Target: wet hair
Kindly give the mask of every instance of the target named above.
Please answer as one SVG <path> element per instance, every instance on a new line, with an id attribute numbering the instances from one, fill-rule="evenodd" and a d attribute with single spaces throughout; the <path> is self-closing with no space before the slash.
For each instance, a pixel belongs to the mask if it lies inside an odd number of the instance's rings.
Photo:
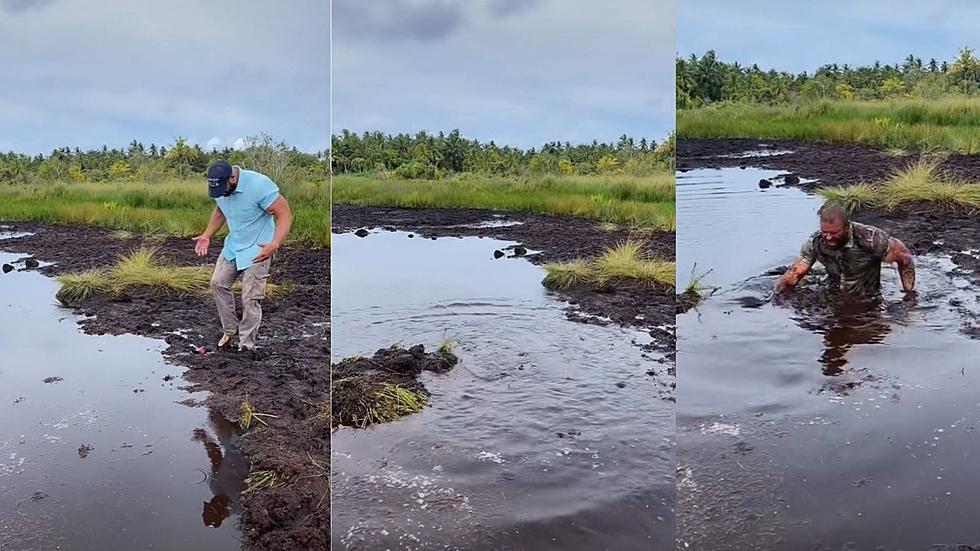
<path id="1" fill-rule="evenodd" d="M 818 213 L 821 222 L 839 221 L 846 225 L 849 221 L 848 211 L 838 203 L 829 202 L 825 204 L 819 209 Z"/>

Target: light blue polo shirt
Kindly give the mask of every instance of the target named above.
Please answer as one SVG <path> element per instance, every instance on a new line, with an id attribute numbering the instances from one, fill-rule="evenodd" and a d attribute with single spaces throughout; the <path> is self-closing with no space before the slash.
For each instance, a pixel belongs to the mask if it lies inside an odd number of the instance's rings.
<path id="1" fill-rule="evenodd" d="M 239 169 L 239 179 L 235 191 L 228 196 L 215 198 L 217 205 L 225 217 L 229 228 L 229 235 L 225 238 L 222 254 L 228 261 L 235 261 L 238 270 L 245 270 L 253 265 L 252 259 L 258 255 L 261 249 L 258 245 L 271 243 L 275 233 L 275 218 L 266 211 L 280 195 L 278 186 L 268 177 L 255 171 Z"/>

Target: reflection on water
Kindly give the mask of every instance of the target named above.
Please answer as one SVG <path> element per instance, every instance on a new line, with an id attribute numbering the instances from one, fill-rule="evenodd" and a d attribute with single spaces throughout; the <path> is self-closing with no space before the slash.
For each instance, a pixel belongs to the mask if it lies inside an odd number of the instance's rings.
<path id="1" fill-rule="evenodd" d="M 678 317 L 678 463 L 679 467 L 678 540 L 689 549 L 839 550 L 844 549 L 926 549 L 935 544 L 976 543 L 975 518 L 980 481 L 975 475 L 980 414 L 980 370 L 972 369 L 980 344 L 963 336 L 959 309 L 976 304 L 974 289 L 961 289 L 950 274 L 948 259 L 918 256 L 918 300 L 904 300 L 895 270 L 883 270 L 883 296 L 864 302 L 827 291 L 814 279 L 790 295 L 772 298 L 773 268 L 788 264 L 817 220 L 802 191 L 795 200 L 757 192 L 760 214 L 752 224 L 728 225 L 730 233 L 717 239 L 707 233 L 712 213 L 738 211 L 746 193 L 733 192 L 724 197 L 692 196 L 678 222 L 693 233 L 677 239 L 744 243 L 743 250 L 686 259 L 707 268 L 719 261 L 722 290 L 696 310 Z M 729 181 L 739 190 L 740 170 L 722 170 L 689 172 L 687 176 L 723 190 Z"/>
<path id="2" fill-rule="evenodd" d="M 493 252 L 512 243 L 475 238 L 408 239 L 404 232 L 379 232 L 362 239 L 346 234 L 333 236 L 333 285 L 341 291 L 333 295 L 333 361 L 357 354 L 368 355 L 395 342 L 433 347 L 446 337 L 457 339 L 461 364 L 445 375 L 423 374 L 422 381 L 432 393 L 432 406 L 420 413 L 367 430 L 341 428 L 333 434 L 333 544 L 335 549 L 658 549 L 673 549 L 673 403 L 656 398 L 666 379 L 667 364 L 634 344 L 651 340 L 645 332 L 571 322 L 565 318 L 564 306 L 540 285 L 544 272 L 524 259 L 493 258 Z"/>
<path id="3" fill-rule="evenodd" d="M 54 549 L 83 550 L 127 549 L 200 550 L 238 549 L 240 536 L 230 518 L 237 510 L 233 463 L 233 439 L 215 416 L 211 417 L 218 449 L 205 443 L 204 455 L 192 429 L 205 423 L 205 410 L 174 404 L 191 396 L 178 388 L 180 370 L 161 361 L 162 342 L 135 336 L 86 335 L 79 330 L 76 316 L 54 304 L 58 283 L 29 270 L 0 274 L 0 435 L 0 550 Z M 227 512 L 208 513 L 202 523 L 200 503 L 210 502 L 217 494 L 228 497 Z M 25 255 L 0 252 L 0 263 L 14 261 Z M 213 485 L 200 484 L 209 469 Z"/>
<path id="4" fill-rule="evenodd" d="M 210 427 L 214 433 L 214 437 L 203 429 L 194 429 L 194 439 L 203 445 L 211 466 L 210 473 L 204 474 L 213 495 L 212 499 L 204 503 L 202 517 L 205 525 L 217 528 L 229 517 L 240 513 L 240 497 L 245 488 L 245 479 L 248 475 L 249 465 L 237 445 L 242 432 L 238 424 L 231 422 L 215 410 L 210 410 L 208 419 Z"/>

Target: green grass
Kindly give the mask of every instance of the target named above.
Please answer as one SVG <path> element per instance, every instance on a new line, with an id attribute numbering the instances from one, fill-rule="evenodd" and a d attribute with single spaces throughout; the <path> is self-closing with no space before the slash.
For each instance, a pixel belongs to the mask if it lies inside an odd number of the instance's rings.
<path id="1" fill-rule="evenodd" d="M 909 99 L 878 101 L 836 101 L 826 100 L 787 106 L 771 106 L 727 103 L 677 112 L 678 138 L 723 138 L 736 137 L 766 139 L 784 139 L 838 143 L 862 143 L 889 148 L 894 155 L 899 149 L 936 150 L 973 154 L 980 153 L 980 98 L 949 98 L 937 100 Z"/>
<path id="2" fill-rule="evenodd" d="M 50 183 L 28 186 L 0 186 L 0 220 L 54 222 L 94 225 L 130 232 L 191 237 L 204 231 L 215 203 L 207 196 L 204 181 L 173 181 L 153 184 L 131 183 Z M 329 191 L 327 187 L 310 184 L 300 184 L 282 188 L 282 192 L 289 202 L 294 218 L 289 241 L 329 247 L 330 227 Z M 113 235 L 121 239 L 125 234 L 117 232 Z"/>
<path id="3" fill-rule="evenodd" d="M 685 288 L 683 293 L 691 296 L 702 297 L 706 294 L 718 289 L 715 287 L 709 286 L 704 284 L 705 277 L 711 273 L 711 269 L 699 274 L 697 271 L 697 265 L 696 262 L 692 268 L 691 275 Z"/>
<path id="4" fill-rule="evenodd" d="M 462 174 L 443 180 L 416 180 L 380 179 L 374 176 L 352 175 L 336 176 L 333 180 L 332 201 L 348 205 L 417 208 L 460 208 L 497 209 L 535 213 L 577 216 L 625 226 L 675 230 L 675 191 L 673 174 L 664 173 L 645 177 L 621 176 L 545 176 L 523 178 L 497 177 Z"/>
<path id="5" fill-rule="evenodd" d="M 964 210 L 975 211 L 980 210 L 980 183 L 964 181 L 953 178 L 939 170 L 940 159 L 936 157 L 920 159 L 902 170 L 896 172 L 884 181 L 872 184 L 861 184 L 840 188 L 828 188 L 819 192 L 826 200 L 838 203 L 849 211 L 854 212 L 871 208 L 877 208 L 888 211 L 912 205 L 927 205 L 940 210 Z"/>
<path id="6" fill-rule="evenodd" d="M 548 287 L 562 289 L 583 285 L 602 287 L 619 282 L 633 282 L 653 287 L 662 286 L 674 287 L 676 280 L 675 263 L 653 258 L 644 251 L 640 243 L 633 241 L 626 241 L 591 259 L 579 259 L 567 262 L 546 264 L 544 268 L 547 273 L 543 283 Z"/>
<path id="7" fill-rule="evenodd" d="M 210 293 L 211 266 L 175 266 L 160 261 L 154 248 L 140 248 L 121 258 L 115 265 L 105 268 L 58 276 L 57 279 L 62 286 L 56 296 L 64 305 L 75 305 L 97 295 L 119 295 L 135 289 L 148 288 L 156 291 L 184 296 L 205 297 Z M 267 296 L 276 296 L 289 288 L 269 283 L 266 287 Z M 240 290 L 240 284 L 236 283 L 234 289 Z"/>
<path id="8" fill-rule="evenodd" d="M 419 412 L 428 404 L 428 398 L 423 392 L 415 391 L 393 384 L 373 382 L 364 377 L 355 376 L 332 382 L 332 406 L 334 423 L 363 428 L 376 424 L 393 421 L 403 416 Z"/>

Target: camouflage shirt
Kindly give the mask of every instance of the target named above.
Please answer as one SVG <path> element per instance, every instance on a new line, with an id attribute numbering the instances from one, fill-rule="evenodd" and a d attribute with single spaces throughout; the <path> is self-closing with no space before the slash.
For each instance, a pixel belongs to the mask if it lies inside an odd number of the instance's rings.
<path id="1" fill-rule="evenodd" d="M 847 240 L 843 247 L 835 248 L 828 243 L 819 231 L 813 234 L 801 247 L 800 257 L 811 266 L 818 261 L 825 267 L 830 281 L 839 285 L 841 290 L 850 293 L 866 295 L 877 294 L 880 290 L 881 264 L 887 253 L 890 237 L 885 231 L 875 227 L 850 221 Z"/>

